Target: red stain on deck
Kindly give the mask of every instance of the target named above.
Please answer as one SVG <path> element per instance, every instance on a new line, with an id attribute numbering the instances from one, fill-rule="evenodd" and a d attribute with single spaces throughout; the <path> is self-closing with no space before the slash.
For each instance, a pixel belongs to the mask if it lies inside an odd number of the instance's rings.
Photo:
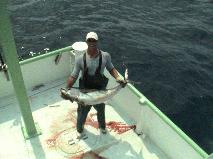
<path id="1" fill-rule="evenodd" d="M 73 109 L 67 113 L 66 117 L 68 117 L 62 122 L 71 122 L 72 124 L 72 128 L 75 128 L 76 126 L 76 118 L 77 118 L 75 114 L 76 114 L 76 109 Z"/>
<path id="2" fill-rule="evenodd" d="M 98 122 L 93 119 L 93 115 L 94 116 L 98 115 L 95 113 L 90 113 L 87 118 L 85 124 L 85 125 L 89 125 L 97 129 L 99 128 L 98 126 Z M 70 122 L 74 124 L 75 125 L 76 125 L 76 118 L 77 118 L 75 114 L 76 114 L 76 110 L 70 110 L 72 111 L 68 112 L 67 117 L 64 121 L 65 122 Z M 72 126 L 72 128 L 76 127 L 76 126 Z"/>
<path id="3" fill-rule="evenodd" d="M 121 122 L 111 121 L 110 122 L 106 122 L 106 127 L 111 130 L 114 130 L 112 131 L 119 133 L 117 134 L 121 134 L 127 131 L 132 129 L 136 129 L 136 125 L 128 125 Z M 99 128 L 98 122 L 93 119 L 93 117 L 97 115 L 98 114 L 94 113 L 92 115 L 91 113 L 87 119 L 85 124 L 88 125 L 89 125 L 97 129 Z"/>
<path id="4" fill-rule="evenodd" d="M 128 125 L 121 122 L 111 121 L 109 122 L 107 122 L 106 125 L 108 129 L 114 130 L 114 132 L 118 132 L 116 133 L 121 134 L 127 131 L 132 129 L 136 129 L 136 125 Z"/>
<path id="5" fill-rule="evenodd" d="M 112 121 L 108 121 L 110 122 L 106 122 L 106 125 L 107 129 L 111 130 L 119 134 L 125 133 L 127 131 L 133 129 L 137 128 L 136 127 L 135 125 L 128 125 L 124 123 L 120 122 Z M 49 148 L 52 148 L 57 146 L 57 140 L 60 135 L 66 131 L 67 131 L 67 129 L 63 129 L 65 130 L 58 131 L 52 135 L 49 139 L 46 140 L 46 142 Z M 61 121 L 64 122 L 70 122 L 72 128 L 75 128 L 76 126 L 76 110 L 71 109 L 73 110 L 69 111 L 64 120 Z M 94 128 L 97 129 L 99 128 L 98 122 L 94 119 L 98 118 L 96 113 L 90 113 L 87 118 L 85 125 L 89 125 Z M 71 159 L 81 159 L 88 158 L 88 155 L 90 158 L 97 159 L 106 159 L 93 152 L 88 152 L 90 153 L 83 153 L 79 155 L 72 157 L 68 158 Z M 60 122 L 52 123 L 55 123 L 51 126 L 55 128 L 59 127 L 56 125 L 64 124 Z"/>
<path id="6" fill-rule="evenodd" d="M 89 114 L 89 115 L 86 120 L 85 125 L 89 125 L 93 127 L 94 128 L 98 129 L 99 127 L 99 126 L 98 122 L 93 119 L 94 115 L 95 116 L 97 117 L 97 113 L 93 113 Z"/>
<path id="7" fill-rule="evenodd" d="M 106 123 L 106 127 L 111 130 L 114 130 L 112 131 L 119 133 L 117 134 L 121 134 L 131 129 L 135 129 L 136 127 L 136 125 L 128 125 L 121 122 L 111 121 L 107 122 Z M 87 118 L 86 120 L 85 125 L 89 125 L 93 127 L 94 128 L 98 129 L 99 127 L 99 125 L 97 121 L 93 118 L 97 116 L 97 113 L 90 113 Z M 75 113 L 76 115 L 76 110 L 71 110 L 73 111 L 70 111 L 67 115 L 68 118 L 63 121 L 66 122 L 71 121 L 75 126 L 76 124 L 76 118 Z M 73 127 L 75 127 L 74 125 Z"/>
<path id="8" fill-rule="evenodd" d="M 64 132 L 67 130 L 63 130 L 63 131 L 57 133 L 53 135 L 48 139 L 47 138 L 46 142 L 49 147 L 49 148 L 57 146 L 56 145 L 56 141 L 59 136 Z"/>

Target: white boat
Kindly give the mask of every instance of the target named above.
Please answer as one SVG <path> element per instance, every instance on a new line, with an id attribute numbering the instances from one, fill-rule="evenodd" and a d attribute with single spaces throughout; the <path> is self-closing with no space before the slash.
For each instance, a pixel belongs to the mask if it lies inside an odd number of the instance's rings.
<path id="1" fill-rule="evenodd" d="M 210 159 L 212 155 L 209 155 L 192 140 L 150 101 L 130 83 L 110 100 L 106 104 L 106 122 L 108 133 L 104 135 L 100 133 L 97 127 L 96 113 L 94 109 L 90 110 L 85 126 L 87 138 L 79 140 L 76 137 L 76 113 L 77 103 L 64 100 L 60 97 L 60 88 L 66 87 L 66 81 L 73 68 L 75 57 L 78 52 L 71 46 L 38 56 L 19 62 L 23 81 L 17 81 L 19 74 L 18 68 L 12 68 L 13 61 L 8 60 L 9 74 L 10 81 L 7 80 L 3 71 L 0 72 L 0 159 L 65 159 L 84 158 L 137 159 Z M 112 87 L 116 85 L 116 81 L 107 75 L 110 78 L 108 88 Z M 27 99 L 24 94 L 20 94 L 21 90 L 27 90 Z M 5 40 L 1 45 L 7 45 Z M 24 83 L 24 88 L 19 84 Z M 1 17 L 4 12 L 0 12 Z M 60 57 L 57 61 L 55 57 Z M 28 102 L 31 107 L 28 108 Z M 0 30 L 2 26 L 0 23 Z"/>

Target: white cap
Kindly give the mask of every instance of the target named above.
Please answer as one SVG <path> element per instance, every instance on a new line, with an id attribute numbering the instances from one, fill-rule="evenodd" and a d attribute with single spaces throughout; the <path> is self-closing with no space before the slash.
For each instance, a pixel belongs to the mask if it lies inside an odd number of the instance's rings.
<path id="1" fill-rule="evenodd" d="M 87 40 L 90 38 L 97 40 L 98 40 L 98 35 L 94 32 L 89 32 L 86 37 L 86 41 Z"/>

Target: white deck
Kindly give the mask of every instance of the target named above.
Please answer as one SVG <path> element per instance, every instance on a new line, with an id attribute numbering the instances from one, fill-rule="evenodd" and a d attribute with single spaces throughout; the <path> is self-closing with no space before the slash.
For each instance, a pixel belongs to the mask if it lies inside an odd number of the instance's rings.
<path id="1" fill-rule="evenodd" d="M 10 96 L 0 100 L 0 154 L 1 159 L 46 159 L 73 159 L 77 157 L 88 158 L 105 158 L 116 159 L 120 158 L 125 159 L 168 159 L 161 150 L 150 141 L 148 137 L 144 137 L 143 135 L 139 136 L 131 129 L 125 132 L 124 130 L 129 128 L 136 123 L 134 123 L 125 116 L 117 111 L 116 106 L 106 105 L 106 120 L 108 132 L 107 135 L 100 134 L 97 126 L 96 113 L 94 109 L 91 110 L 88 116 L 85 127 L 88 138 L 83 140 L 76 140 L 76 129 L 75 125 L 76 119 L 76 110 L 78 104 L 63 100 L 59 95 L 59 89 L 65 86 L 65 80 L 59 80 L 33 91 L 29 91 L 29 101 L 30 101 L 34 119 L 38 124 L 43 134 L 25 141 L 21 129 L 21 116 L 17 102 L 15 98 Z"/>

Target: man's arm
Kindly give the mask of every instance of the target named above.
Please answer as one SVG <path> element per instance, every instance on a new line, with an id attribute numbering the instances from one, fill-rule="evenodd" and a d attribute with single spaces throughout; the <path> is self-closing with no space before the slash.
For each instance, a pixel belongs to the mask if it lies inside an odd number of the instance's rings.
<path id="1" fill-rule="evenodd" d="M 115 78 L 117 82 L 121 84 L 124 89 L 125 85 L 126 87 L 127 81 L 123 80 L 119 75 L 118 72 L 114 67 L 110 72 L 111 75 Z"/>
<path id="2" fill-rule="evenodd" d="M 127 81 L 123 80 L 122 77 L 119 76 L 118 72 L 114 67 L 111 61 L 111 57 L 108 53 L 107 64 L 106 62 L 106 67 L 109 72 L 116 80 L 116 81 L 122 85 L 122 87 L 125 87 L 127 83 Z"/>
<path id="3" fill-rule="evenodd" d="M 72 76 L 70 76 L 67 81 L 67 85 L 66 88 L 69 89 L 73 86 L 76 80 L 76 78 Z"/>
<path id="4" fill-rule="evenodd" d="M 119 77 L 120 79 L 120 77 L 117 70 L 114 68 L 109 71 L 112 76 L 117 80 Z"/>

